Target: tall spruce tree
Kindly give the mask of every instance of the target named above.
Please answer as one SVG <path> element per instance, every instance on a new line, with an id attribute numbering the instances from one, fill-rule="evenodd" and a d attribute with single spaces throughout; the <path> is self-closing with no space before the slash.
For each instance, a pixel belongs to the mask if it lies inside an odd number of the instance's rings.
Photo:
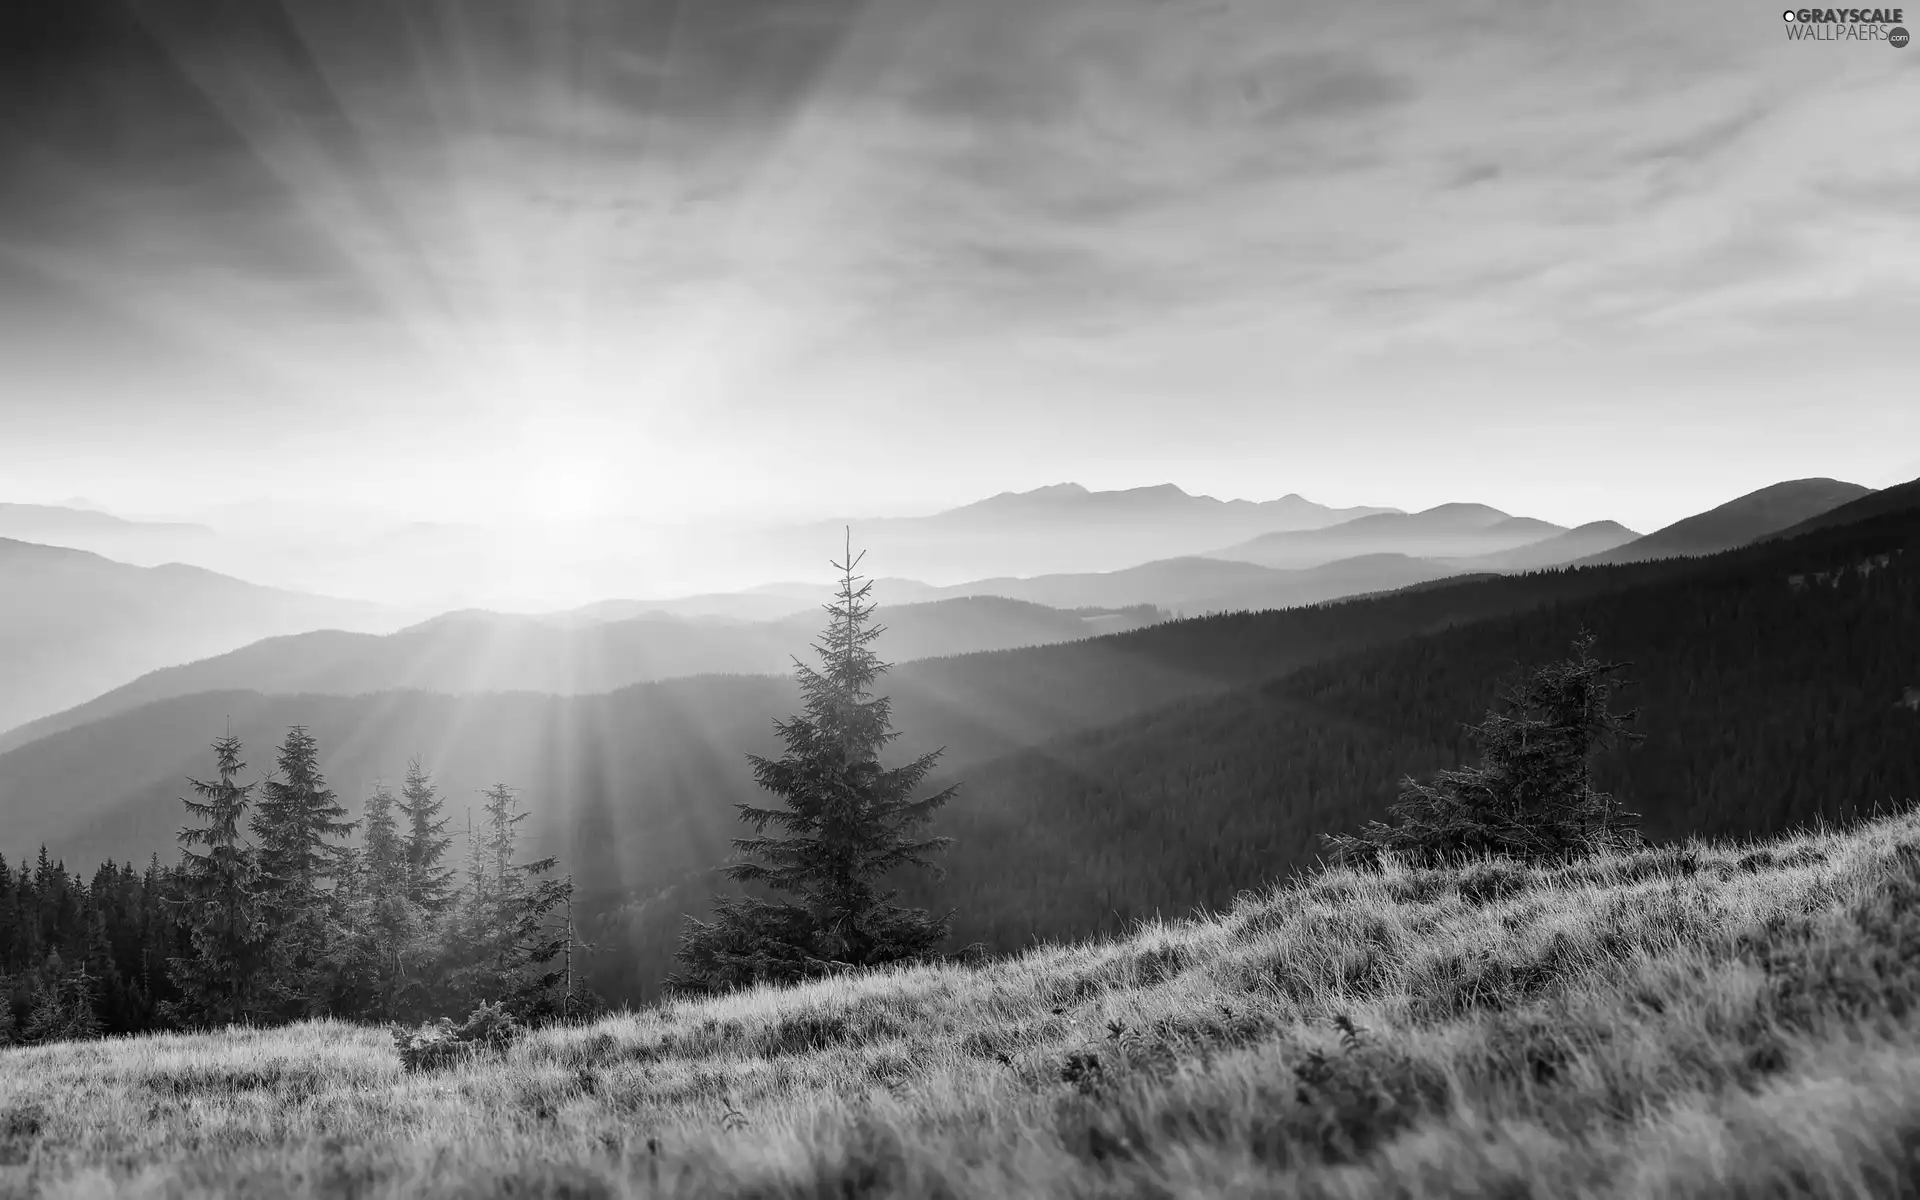
<path id="1" fill-rule="evenodd" d="M 348 836 L 355 827 L 334 792 L 327 787 L 318 763 L 318 744 L 304 726 L 294 726 L 276 753 L 277 774 L 263 784 L 250 827 L 260 840 L 259 859 L 265 879 L 270 935 L 274 950 L 272 982 L 284 1012 L 290 1016 L 321 1015 L 327 1008 L 325 965 L 331 953 L 329 942 L 345 920 L 330 886 L 351 864 L 348 848 L 330 840 Z"/>
<path id="2" fill-rule="evenodd" d="M 454 839 L 444 832 L 451 819 L 439 816 L 444 806 L 429 775 L 416 759 L 409 762 L 398 805 L 406 823 L 403 831 L 407 873 L 407 899 L 426 913 L 436 915 L 446 912 L 454 900 L 453 868 L 440 865 Z"/>
<path id="3" fill-rule="evenodd" d="M 752 896 L 716 897 L 712 922 L 690 919 L 677 956 L 684 969 L 666 982 L 670 990 L 686 993 L 723 991 L 762 982 L 791 982 L 842 969 L 914 960 L 931 954 L 949 933 L 949 919 L 892 904 L 897 892 L 883 888 L 887 875 L 904 866 L 936 869 L 930 859 L 949 839 L 922 836 L 934 813 L 955 795 L 957 786 L 914 800 L 941 753 L 937 750 L 891 770 L 880 763 L 880 751 L 895 738 L 888 698 L 870 694 L 887 666 L 871 647 L 885 627 L 872 624 L 871 582 L 854 573 L 864 555 L 852 555 L 849 531 L 845 560 L 831 564 L 842 574 L 840 592 L 826 608 L 830 623 L 815 646 L 821 669 L 794 660 L 806 712 L 774 725 L 787 750 L 779 759 L 748 756 L 757 784 L 785 801 L 784 807 L 735 806 L 757 836 L 733 840 L 740 861 L 721 869 L 730 880 L 790 896 L 774 903 Z"/>
<path id="4" fill-rule="evenodd" d="M 167 974 L 181 995 L 165 1012 L 175 1023 L 202 1026 L 248 1023 L 265 1016 L 264 974 L 268 961 L 268 924 L 259 865 L 252 849 L 242 844 L 239 829 L 256 784 L 239 784 L 235 778 L 245 767 L 240 739 L 230 734 L 215 741 L 216 781 L 188 780 L 199 800 L 181 800 L 195 823 L 181 829 L 182 860 L 177 877 L 177 895 L 172 902 L 186 928 L 192 953 L 167 959 Z M 148 889 L 157 889 L 157 866 L 149 871 Z"/>
<path id="5" fill-rule="evenodd" d="M 1623 683 L 1616 676 L 1631 664 L 1600 661 L 1594 654 L 1596 636 L 1584 628 L 1575 638 L 1569 658 L 1536 669 L 1501 694 L 1500 705 L 1467 733 L 1481 754 L 1473 766 L 1439 771 L 1431 783 L 1406 779 L 1390 823 L 1372 822 L 1358 834 L 1326 837 L 1335 862 L 1370 863 L 1386 853 L 1426 864 L 1491 854 L 1526 859 L 1559 859 L 1603 849 L 1629 849 L 1641 843 L 1637 814 L 1626 812 L 1614 797 L 1594 787 L 1591 762 L 1600 751 L 1617 743 L 1640 740 L 1629 728 L 1638 712 L 1615 712 L 1611 701 Z"/>

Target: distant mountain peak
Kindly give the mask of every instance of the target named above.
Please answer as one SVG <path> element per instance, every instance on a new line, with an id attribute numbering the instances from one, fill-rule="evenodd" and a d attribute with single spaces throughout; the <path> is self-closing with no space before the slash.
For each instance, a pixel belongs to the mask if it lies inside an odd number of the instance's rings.
<path id="1" fill-rule="evenodd" d="M 1484 504 L 1457 502 L 1442 504 L 1414 514 L 1421 517 L 1470 518 L 1482 518 L 1493 521 L 1510 519 L 1511 514 Z"/>

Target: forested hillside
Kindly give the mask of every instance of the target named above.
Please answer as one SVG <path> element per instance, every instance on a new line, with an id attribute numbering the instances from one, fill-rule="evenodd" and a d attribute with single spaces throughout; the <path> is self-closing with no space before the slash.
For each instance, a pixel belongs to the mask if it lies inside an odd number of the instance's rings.
<path id="1" fill-rule="evenodd" d="M 1791 528 L 1871 495 L 1871 488 L 1832 479 L 1817 478 L 1781 482 L 1750 493 L 1660 529 L 1642 538 L 1581 560 L 1583 565 L 1613 564 L 1679 556 L 1700 556 L 1738 547 Z"/>
<path id="2" fill-rule="evenodd" d="M 1799 540 L 1716 557 L 1686 576 L 1499 617 L 1306 666 L 1278 681 L 1174 705 L 1109 727 L 1055 740 L 968 773 L 964 796 L 947 810 L 939 829 L 955 839 L 948 880 L 914 898 L 957 908 L 956 939 L 1007 949 L 1031 940 L 1116 930 L 1138 917 L 1226 905 L 1237 891 L 1313 865 L 1324 833 L 1348 830 L 1385 812 L 1401 778 L 1460 762 L 1463 725 L 1476 720 L 1519 666 L 1555 659 L 1582 626 L 1594 630 L 1606 657 L 1634 662 L 1623 703 L 1640 706 L 1644 743 L 1601 762 L 1600 781 L 1641 814 L 1650 838 L 1764 834 L 1920 797 L 1920 714 L 1898 703 L 1920 675 L 1920 515 L 1911 511 Z"/>

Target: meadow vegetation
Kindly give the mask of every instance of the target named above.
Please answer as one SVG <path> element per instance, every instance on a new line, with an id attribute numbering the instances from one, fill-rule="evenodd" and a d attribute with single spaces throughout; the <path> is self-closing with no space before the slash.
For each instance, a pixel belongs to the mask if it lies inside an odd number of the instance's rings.
<path id="1" fill-rule="evenodd" d="M 1338 867 L 1251 895 L 1210 918 L 1142 926 L 1131 938 L 1044 947 L 978 965 L 927 963 L 666 1003 L 584 1024 L 536 1029 L 436 1067 L 404 1068 L 386 1031 L 332 1022 L 25 1047 L 0 1051 L 0 1193 L 47 1195 L 455 1196 L 1313 1196 L 1902 1195 L 1919 1189 L 1920 815 L 1909 812 L 1754 844 L 1689 842 L 1555 863 L 1486 858 L 1444 866 Z"/>

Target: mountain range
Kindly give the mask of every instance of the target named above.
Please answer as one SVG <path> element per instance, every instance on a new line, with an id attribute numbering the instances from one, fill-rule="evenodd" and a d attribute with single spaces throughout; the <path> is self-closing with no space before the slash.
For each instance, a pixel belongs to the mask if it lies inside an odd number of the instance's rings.
<path id="1" fill-rule="evenodd" d="M 1501 554 L 1568 533 L 1566 527 L 1531 518 L 1517 517 L 1483 504 L 1451 503 L 1414 513 L 1377 513 L 1313 530 L 1274 532 L 1209 552 L 1208 556 L 1282 569 L 1307 569 L 1343 559 L 1378 553 L 1394 553 L 1426 558 L 1469 558 Z"/>
<path id="2" fill-rule="evenodd" d="M 1270 501 L 1225 500 L 1188 493 L 1173 484 L 1098 492 L 1073 482 L 1021 492 L 1009 492 L 925 517 L 842 520 L 777 529 L 755 544 L 767 555 L 780 555 L 800 568 L 810 565 L 812 557 L 794 558 L 795 548 L 836 543 L 843 527 L 850 526 L 874 563 L 886 563 L 888 573 L 939 580 L 963 580 L 972 577 L 1113 571 L 1160 559 L 1195 555 L 1220 544 L 1273 531 L 1315 529 L 1360 517 L 1397 511 L 1375 507 L 1332 508 L 1292 494 Z"/>

